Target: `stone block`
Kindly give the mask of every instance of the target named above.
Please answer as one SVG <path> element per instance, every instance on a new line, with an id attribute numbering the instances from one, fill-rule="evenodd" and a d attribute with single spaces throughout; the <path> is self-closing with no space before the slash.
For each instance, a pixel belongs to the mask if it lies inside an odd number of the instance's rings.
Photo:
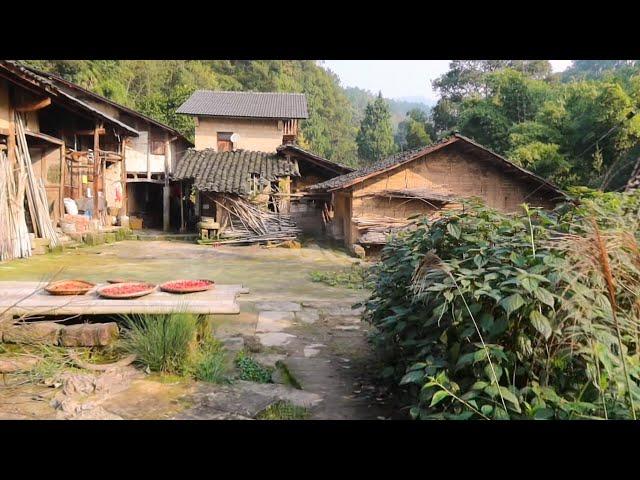
<path id="1" fill-rule="evenodd" d="M 111 344 L 118 336 L 119 331 L 116 322 L 100 323 L 92 324 L 88 323 L 66 326 L 63 327 L 60 334 L 60 345 L 67 347 L 76 347 L 105 346 Z"/>
<path id="2" fill-rule="evenodd" d="M 312 324 L 319 320 L 320 317 L 317 309 L 312 309 L 306 308 L 298 312 L 295 312 L 295 316 L 297 320 L 308 324 Z"/>
<path id="3" fill-rule="evenodd" d="M 58 344 L 60 333 L 63 327 L 55 322 L 50 322 L 40 321 L 42 322 L 22 323 L 14 324 L 3 329 L 3 341 L 9 343 L 34 344 L 39 344 L 54 345 Z"/>

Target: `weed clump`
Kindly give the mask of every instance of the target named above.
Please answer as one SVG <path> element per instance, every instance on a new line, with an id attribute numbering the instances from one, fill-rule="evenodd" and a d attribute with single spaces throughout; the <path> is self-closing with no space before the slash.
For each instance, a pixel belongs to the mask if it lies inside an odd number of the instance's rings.
<path id="1" fill-rule="evenodd" d="M 273 369 L 262 365 L 244 351 L 240 351 L 235 360 L 236 367 L 239 369 L 239 379 L 261 383 L 272 383 L 272 377 Z"/>

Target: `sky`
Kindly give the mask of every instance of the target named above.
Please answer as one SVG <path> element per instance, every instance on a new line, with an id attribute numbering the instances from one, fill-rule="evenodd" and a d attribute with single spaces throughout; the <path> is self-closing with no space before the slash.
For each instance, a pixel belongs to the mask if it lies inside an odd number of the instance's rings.
<path id="1" fill-rule="evenodd" d="M 341 80 L 342 86 L 356 86 L 376 93 L 381 90 L 384 97 L 397 99 L 408 97 L 425 97 L 428 102 L 435 103 L 438 97 L 431 87 L 431 81 L 447 71 L 450 60 L 324 60 L 322 65 L 337 74 Z M 571 60 L 550 60 L 554 72 L 564 71 L 571 64 Z"/>

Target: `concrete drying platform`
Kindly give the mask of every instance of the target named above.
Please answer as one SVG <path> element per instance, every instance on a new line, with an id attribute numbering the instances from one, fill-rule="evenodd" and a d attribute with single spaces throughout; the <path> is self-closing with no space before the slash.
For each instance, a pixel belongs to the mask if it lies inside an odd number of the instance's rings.
<path id="1" fill-rule="evenodd" d="M 105 299 L 98 296 L 95 290 L 105 284 L 99 284 L 85 295 L 71 296 L 55 296 L 44 291 L 45 284 L 38 282 L 0 282 L 0 314 L 11 315 L 75 315 L 162 314 L 180 311 L 198 314 L 238 314 L 240 310 L 236 297 L 249 291 L 241 285 L 217 285 L 210 291 L 187 294 L 172 294 L 158 290 L 148 295 L 132 299 Z"/>

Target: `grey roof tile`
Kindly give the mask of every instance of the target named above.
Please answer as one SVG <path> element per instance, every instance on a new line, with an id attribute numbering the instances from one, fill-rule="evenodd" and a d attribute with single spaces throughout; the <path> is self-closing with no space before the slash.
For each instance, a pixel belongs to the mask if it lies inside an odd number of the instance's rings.
<path id="1" fill-rule="evenodd" d="M 540 185 L 562 197 L 566 197 L 565 192 L 543 178 L 515 164 L 498 154 L 472 140 L 459 134 L 455 134 L 451 136 L 428 146 L 402 152 L 396 154 L 381 160 L 373 164 L 347 174 L 336 177 L 309 187 L 308 190 L 315 191 L 330 191 L 346 187 L 359 182 L 379 172 L 383 172 L 392 167 L 408 162 L 437 150 L 455 142 L 463 142 L 481 150 L 489 154 L 490 158 L 504 166 L 514 171 L 518 171 L 523 176 L 540 183 Z"/>
<path id="2" fill-rule="evenodd" d="M 194 184 L 198 190 L 222 193 L 233 193 L 241 195 L 249 195 L 250 177 L 252 173 L 260 174 L 260 182 L 264 184 L 274 181 L 283 176 L 300 176 L 297 163 L 271 153 L 242 150 L 230 152 L 217 152 L 212 149 L 197 150 L 189 148 L 179 162 L 172 178 L 179 180 L 189 179 L 194 181 Z"/>
<path id="3" fill-rule="evenodd" d="M 288 119 L 293 118 L 303 119 L 308 118 L 307 103 L 305 94 L 299 93 L 253 92 L 239 92 L 219 91 L 197 90 L 177 109 L 177 113 L 193 115 L 237 117 L 268 118 Z"/>

